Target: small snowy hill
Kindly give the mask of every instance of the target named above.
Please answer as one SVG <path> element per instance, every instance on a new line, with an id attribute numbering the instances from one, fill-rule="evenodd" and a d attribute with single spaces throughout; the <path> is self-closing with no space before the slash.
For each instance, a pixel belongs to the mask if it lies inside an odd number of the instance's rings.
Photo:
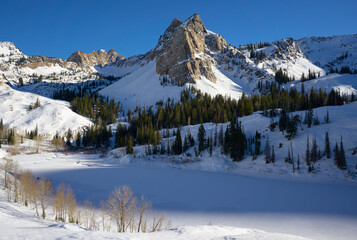
<path id="1" fill-rule="evenodd" d="M 77 114 L 70 110 L 68 102 L 53 100 L 30 93 L 19 91 L 11 88 L 2 82 L 0 80 L 0 119 L 3 119 L 4 124 L 11 128 L 15 128 L 19 131 L 29 131 L 34 130 L 37 125 L 39 133 L 50 137 L 55 135 L 57 131 L 60 135 L 64 135 L 69 128 L 75 131 L 92 124 L 88 119 Z M 39 99 L 41 106 L 33 110 L 29 110 L 30 105 L 34 106 L 35 102 Z"/>
<path id="2" fill-rule="evenodd" d="M 327 37 L 307 37 L 303 38 L 298 41 L 300 45 L 302 50 L 309 60 L 310 60 L 315 64 L 323 68 L 327 71 L 329 71 L 330 67 L 340 70 L 342 66 L 349 66 L 352 71 L 357 68 L 357 34 L 352 35 L 343 35 Z"/>

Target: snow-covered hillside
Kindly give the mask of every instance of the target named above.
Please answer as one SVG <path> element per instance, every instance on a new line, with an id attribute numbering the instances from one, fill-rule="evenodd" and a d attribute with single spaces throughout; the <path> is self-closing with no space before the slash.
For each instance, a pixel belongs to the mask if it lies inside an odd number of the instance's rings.
<path id="1" fill-rule="evenodd" d="M 180 94 L 184 89 L 188 89 L 190 85 L 202 91 L 202 92 L 214 95 L 220 94 L 226 96 L 238 99 L 242 93 L 242 88 L 233 82 L 219 71 L 218 69 L 213 69 L 217 77 L 217 82 L 213 83 L 203 77 L 202 79 L 195 84 L 187 84 L 182 87 L 171 85 L 172 84 L 164 85 L 160 85 L 160 76 L 155 71 L 155 61 L 152 61 L 132 73 L 100 91 L 99 94 L 113 98 L 117 101 L 123 103 L 124 107 L 133 109 L 137 106 L 154 106 L 156 102 L 163 100 L 166 101 L 169 99 L 176 101 L 180 101 Z"/>
<path id="2" fill-rule="evenodd" d="M 62 101 L 54 100 L 30 93 L 16 90 L 11 88 L 3 82 L 0 82 L 0 119 L 3 119 L 4 124 L 11 128 L 15 128 L 20 133 L 24 133 L 24 131 L 31 131 L 38 127 L 39 134 L 51 137 L 58 132 L 60 135 L 64 135 L 69 128 L 75 131 L 80 130 L 84 127 L 93 124 L 88 119 L 73 112 L 69 107 L 69 103 Z M 35 109 L 29 110 L 30 106 L 34 106 L 37 100 L 38 98 L 41 106 Z"/>
<path id="3" fill-rule="evenodd" d="M 334 90 L 338 92 L 342 95 L 346 95 L 351 96 L 352 94 L 357 95 L 357 75 L 353 74 L 330 74 L 323 77 L 314 79 L 307 81 L 303 82 L 305 91 L 309 91 L 312 87 L 317 91 L 320 89 L 327 92 Z M 288 83 L 282 86 L 291 87 L 295 87 L 299 91 L 301 91 L 302 84 L 301 81 L 296 81 L 294 82 Z"/>
<path id="4" fill-rule="evenodd" d="M 298 41 L 300 45 L 302 50 L 309 60 L 310 60 L 315 64 L 323 68 L 327 71 L 331 68 L 340 70 L 342 66 L 349 66 L 352 71 L 357 68 L 357 34 L 353 35 L 342 35 L 327 37 L 307 37 L 303 38 Z"/>

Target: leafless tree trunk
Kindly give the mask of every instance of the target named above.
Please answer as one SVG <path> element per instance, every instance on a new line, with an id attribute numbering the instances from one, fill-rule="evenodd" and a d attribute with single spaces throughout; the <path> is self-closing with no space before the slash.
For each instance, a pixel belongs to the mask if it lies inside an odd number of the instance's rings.
<path id="1" fill-rule="evenodd" d="M 143 229 L 146 229 L 146 226 L 145 227 L 143 226 L 144 224 L 146 225 L 146 214 L 151 208 L 151 203 L 147 201 L 144 197 L 143 195 L 141 198 L 141 202 L 139 208 L 139 218 L 137 232 L 143 231 Z"/>
<path id="2" fill-rule="evenodd" d="M 46 209 L 48 205 L 49 201 L 49 197 L 52 193 L 53 191 L 53 187 L 52 183 L 49 179 L 43 178 L 41 178 L 39 182 L 39 198 L 42 210 L 42 218 L 45 219 L 46 217 Z"/>
<path id="3" fill-rule="evenodd" d="M 7 188 L 9 187 L 9 174 L 12 170 L 13 166 L 13 162 L 12 159 L 6 158 L 4 158 L 4 162 L 2 167 L 4 171 L 4 187 Z"/>
<path id="4" fill-rule="evenodd" d="M 27 205 L 28 207 L 29 201 L 33 200 L 31 199 L 32 193 L 32 188 L 31 184 L 33 184 L 33 174 L 29 171 L 28 170 L 26 171 L 21 173 L 20 180 L 20 190 L 22 197 L 22 201 L 26 207 Z"/>
<path id="5" fill-rule="evenodd" d="M 165 214 L 163 213 L 158 219 L 155 213 L 153 215 L 153 220 L 151 228 L 151 232 L 154 232 L 162 230 L 162 226 L 165 218 Z"/>
<path id="6" fill-rule="evenodd" d="M 14 175 L 14 202 L 18 202 L 19 201 L 18 197 L 19 199 L 19 190 L 18 173 L 18 168 L 19 168 L 17 163 L 14 163 L 13 169 Z"/>
<path id="7" fill-rule="evenodd" d="M 65 185 L 61 183 L 57 188 L 56 192 L 54 196 L 54 208 L 56 219 L 56 220 L 64 222 L 66 218 L 65 213 Z"/>
<path id="8" fill-rule="evenodd" d="M 104 201 L 101 201 L 100 204 L 101 208 L 101 212 L 102 226 L 102 230 L 105 231 L 105 225 L 106 227 L 105 223 L 106 207 L 106 205 Z"/>
<path id="9" fill-rule="evenodd" d="M 77 206 L 75 194 L 74 195 L 73 191 L 69 185 L 67 185 L 67 189 L 66 193 L 65 200 L 66 209 L 68 217 L 68 221 L 71 223 L 74 223 L 75 221 L 74 217 L 76 210 L 76 204 Z"/>

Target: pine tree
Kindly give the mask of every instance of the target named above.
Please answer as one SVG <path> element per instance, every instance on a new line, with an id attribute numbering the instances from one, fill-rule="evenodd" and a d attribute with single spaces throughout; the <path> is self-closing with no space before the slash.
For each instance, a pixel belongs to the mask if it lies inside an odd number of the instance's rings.
<path id="1" fill-rule="evenodd" d="M 70 128 L 69 128 L 67 132 L 66 138 L 67 140 L 66 139 L 66 144 L 69 146 L 71 146 L 71 141 L 73 134 L 72 136 L 72 132 Z"/>
<path id="2" fill-rule="evenodd" d="M 269 136 L 267 136 L 266 141 L 265 148 L 264 152 L 265 150 L 265 160 L 266 164 L 267 164 L 271 162 L 271 157 L 272 159 L 270 149 Z"/>
<path id="3" fill-rule="evenodd" d="M 130 135 L 128 140 L 126 150 L 126 154 L 133 154 L 133 140 L 131 135 Z"/>
<path id="4" fill-rule="evenodd" d="M 326 124 L 330 122 L 329 115 L 329 113 L 328 108 L 324 119 L 324 120 Z"/>
<path id="5" fill-rule="evenodd" d="M 336 142 L 334 150 L 334 156 L 335 164 L 339 169 L 340 167 L 340 153 L 337 142 Z"/>
<path id="6" fill-rule="evenodd" d="M 189 145 L 187 135 L 185 135 L 184 140 L 183 148 L 183 152 L 185 152 L 189 149 Z"/>
<path id="7" fill-rule="evenodd" d="M 216 123 L 214 134 L 214 139 L 213 144 L 215 148 L 217 145 L 218 132 L 217 131 L 217 125 Z"/>
<path id="8" fill-rule="evenodd" d="M 312 141 L 312 145 L 310 155 L 310 162 L 316 163 L 317 159 L 317 154 L 318 156 L 317 149 L 316 136 L 315 136 Z"/>
<path id="9" fill-rule="evenodd" d="M 307 134 L 307 144 L 306 149 L 305 160 L 307 165 L 309 166 L 310 164 L 310 152 L 309 141 L 309 137 Z"/>
<path id="10" fill-rule="evenodd" d="M 257 156 L 260 155 L 261 152 L 260 151 L 261 144 L 260 139 L 261 135 L 257 130 L 255 135 L 254 142 L 254 152 L 253 159 L 256 159 Z"/>
<path id="11" fill-rule="evenodd" d="M 343 170 L 345 170 L 347 166 L 346 165 L 345 150 L 344 151 L 342 136 L 341 137 L 340 148 L 340 152 L 339 157 L 340 155 L 340 161 L 339 168 Z"/>
<path id="12" fill-rule="evenodd" d="M 330 148 L 330 144 L 329 135 L 328 131 L 326 131 L 325 136 L 325 145 L 324 154 L 326 154 L 326 157 L 329 159 L 331 155 Z"/>
<path id="13" fill-rule="evenodd" d="M 330 66 L 330 73 L 334 73 L 335 72 L 332 66 Z"/>
<path id="14" fill-rule="evenodd" d="M 199 143 L 198 150 L 200 154 L 205 148 L 205 133 L 206 135 L 205 129 L 202 123 L 199 128 L 198 134 L 197 139 L 198 137 L 198 145 Z"/>
<path id="15" fill-rule="evenodd" d="M 300 168 L 300 157 L 298 153 L 297 166 L 297 170 L 301 169 Z"/>
<path id="16" fill-rule="evenodd" d="M 224 138 L 224 142 L 223 151 L 226 156 L 229 152 L 230 148 L 230 134 L 228 126 L 227 125 L 225 132 Z"/>
<path id="17" fill-rule="evenodd" d="M 271 162 L 274 163 L 275 163 L 275 155 L 274 146 L 272 146 Z"/>
<path id="18" fill-rule="evenodd" d="M 176 136 L 173 148 L 173 153 L 176 155 L 178 155 L 182 153 L 182 140 L 180 130 L 180 128 L 178 128 L 176 134 Z"/>
<path id="19" fill-rule="evenodd" d="M 76 139 L 77 137 L 76 142 L 76 146 L 79 147 L 81 146 L 81 136 L 79 131 L 77 134 L 77 135 Z"/>
<path id="20" fill-rule="evenodd" d="M 208 146 L 209 144 L 209 151 L 210 157 L 212 157 L 213 149 L 213 143 L 212 134 L 211 137 L 207 140 L 209 140 Z"/>

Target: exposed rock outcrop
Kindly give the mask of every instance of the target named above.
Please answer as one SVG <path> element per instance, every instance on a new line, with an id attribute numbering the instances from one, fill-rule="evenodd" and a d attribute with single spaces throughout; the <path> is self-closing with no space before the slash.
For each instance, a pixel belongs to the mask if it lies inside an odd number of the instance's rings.
<path id="1" fill-rule="evenodd" d="M 212 82 L 216 82 L 216 78 L 212 71 L 211 62 L 205 54 L 207 47 L 205 44 L 205 38 L 207 31 L 199 15 L 195 14 L 184 22 L 177 19 L 174 19 L 163 35 L 160 37 L 159 42 L 155 50 L 157 52 L 156 67 L 156 72 L 161 76 L 166 75 L 171 79 L 181 84 L 187 83 L 188 82 L 193 83 L 198 80 L 203 76 Z"/>
<path id="2" fill-rule="evenodd" d="M 116 58 L 123 59 L 124 59 L 124 57 L 120 55 L 113 49 L 112 49 L 108 51 L 108 52 L 104 50 L 94 51 L 90 53 L 84 53 L 80 50 L 73 53 L 66 61 L 73 62 L 80 64 L 84 64 L 90 66 L 100 65 L 103 66 L 109 63 L 113 63 L 118 59 Z"/>

